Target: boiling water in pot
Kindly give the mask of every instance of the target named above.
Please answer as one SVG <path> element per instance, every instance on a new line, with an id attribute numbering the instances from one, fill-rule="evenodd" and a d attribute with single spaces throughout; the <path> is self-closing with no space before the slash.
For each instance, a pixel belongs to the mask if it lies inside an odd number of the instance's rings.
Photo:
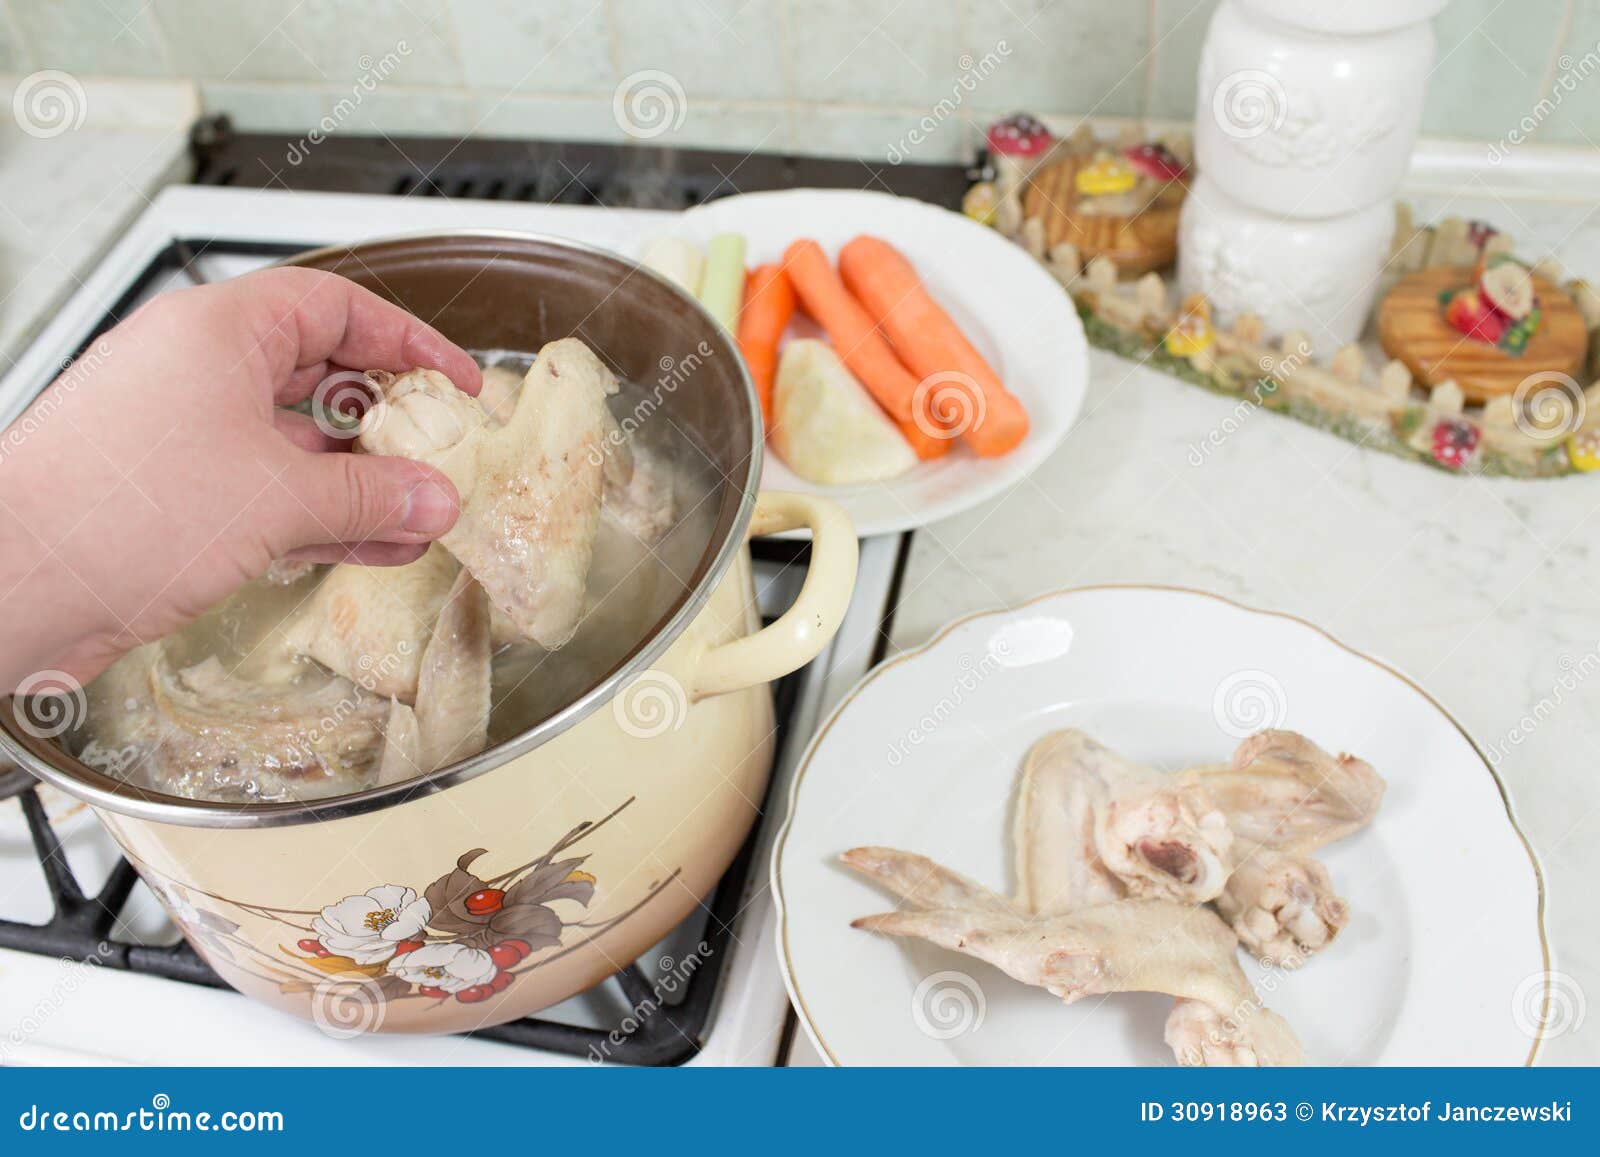
<path id="1" fill-rule="evenodd" d="M 87 722 L 66 739 L 73 754 L 111 774 L 163 793 L 228 802 L 273 802 L 341 795 L 376 785 L 391 703 L 371 690 L 389 657 L 363 658 L 350 682 L 295 651 L 287 630 L 334 568 L 318 567 L 286 581 L 259 580 L 171 637 L 131 653 L 89 686 Z M 598 683 L 653 631 L 683 596 L 710 544 L 717 512 L 713 497 L 721 481 L 709 456 L 661 408 L 663 383 L 624 382 L 607 402 L 634 456 L 636 490 L 642 487 L 661 516 L 649 529 L 613 516 L 602 517 L 586 582 L 584 612 L 571 639 L 553 651 L 525 639 L 503 640 L 499 621 L 492 658 L 488 742 L 495 745 L 536 725 Z M 479 355 L 482 363 L 523 373 L 534 359 L 528 355 L 493 350 Z"/>

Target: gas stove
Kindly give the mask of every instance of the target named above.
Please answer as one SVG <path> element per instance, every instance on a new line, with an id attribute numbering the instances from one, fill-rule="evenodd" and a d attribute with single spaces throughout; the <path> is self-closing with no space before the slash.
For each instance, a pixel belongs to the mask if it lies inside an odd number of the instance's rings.
<path id="1" fill-rule="evenodd" d="M 463 1037 L 369 1036 L 339 1040 L 227 991 L 186 945 L 88 810 L 58 795 L 0 776 L 0 818 L 0 1064 L 434 1064 L 467 1065 L 681 1064 L 768 1065 L 781 1062 L 793 1024 L 773 946 L 774 914 L 765 870 L 791 772 L 820 716 L 881 656 L 909 534 L 863 541 L 857 592 L 837 638 L 815 661 L 773 688 L 781 731 L 776 764 L 761 822 L 716 892 L 682 926 L 613 979 L 538 1016 Z M 665 232 L 669 212 L 724 194 L 801 184 L 871 186 L 948 203 L 960 196 L 962 170 L 581 145 L 407 141 L 405 153 L 379 142 L 329 142 L 292 167 L 282 139 L 234 136 L 209 122 L 196 131 L 197 184 L 164 190 L 96 266 L 0 383 L 0 427 L 12 420 L 65 363 L 149 297 L 189 283 L 227 279 L 304 248 L 410 232 L 494 227 L 566 235 L 628 253 L 644 225 Z M 798 590 L 804 543 L 754 543 L 762 613 L 779 614 Z M 688 951 L 705 958 L 669 1005 L 645 1018 L 635 1014 Z"/>

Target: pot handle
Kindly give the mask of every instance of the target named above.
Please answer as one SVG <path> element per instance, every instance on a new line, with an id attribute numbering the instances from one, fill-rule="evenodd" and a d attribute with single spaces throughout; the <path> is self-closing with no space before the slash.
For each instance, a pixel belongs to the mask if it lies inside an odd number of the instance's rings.
<path id="1" fill-rule="evenodd" d="M 694 666 L 692 698 L 700 699 L 777 680 L 814 659 L 835 635 L 851 600 L 856 576 L 859 546 L 852 523 L 842 507 L 828 499 L 806 493 L 767 491 L 759 492 L 747 535 L 748 539 L 806 526 L 812 533 L 811 555 L 802 588 L 792 606 L 773 623 L 750 635 L 707 649 Z"/>

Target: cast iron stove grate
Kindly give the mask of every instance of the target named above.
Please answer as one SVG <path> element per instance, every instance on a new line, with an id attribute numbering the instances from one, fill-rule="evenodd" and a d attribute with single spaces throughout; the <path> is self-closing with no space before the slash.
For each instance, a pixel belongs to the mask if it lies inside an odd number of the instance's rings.
<path id="1" fill-rule="evenodd" d="M 618 985 L 628 1011 L 614 1028 L 592 1028 L 535 1016 L 484 1029 L 469 1035 L 562 1054 L 636 1066 L 670 1066 L 690 1060 L 702 1045 L 721 978 L 728 961 L 733 924 L 744 907 L 762 827 L 760 820 L 713 894 L 684 924 L 704 919 L 699 967 L 674 985 L 676 999 L 665 1003 L 659 982 L 640 961 L 629 965 L 605 983 Z M 218 988 L 227 987 L 184 941 L 167 947 L 118 940 L 113 931 L 139 877 L 126 859 L 120 859 L 96 894 L 87 894 L 71 872 L 29 775 L 17 769 L 0 772 L 0 799 L 18 796 L 55 910 L 43 926 L 0 919 L 0 947 L 89 963 L 165 979 Z M 247 241 L 186 239 L 173 242 L 147 266 L 101 320 L 77 352 L 82 352 L 137 305 L 151 287 L 176 273 L 203 282 L 196 264 L 198 255 L 278 257 L 312 247 Z M 773 688 L 777 732 L 775 750 L 781 758 L 800 684 L 801 671 L 781 679 Z M 804 564 L 808 544 L 758 540 L 750 544 L 755 559 L 785 565 Z M 773 799 L 771 786 L 761 808 L 762 817 Z M 653 1009 L 648 1016 L 632 1015 L 638 1009 Z"/>

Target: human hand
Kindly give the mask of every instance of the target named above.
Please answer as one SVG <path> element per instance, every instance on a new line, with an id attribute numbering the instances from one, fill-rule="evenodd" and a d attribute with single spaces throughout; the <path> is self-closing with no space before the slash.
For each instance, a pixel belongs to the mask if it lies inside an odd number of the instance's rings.
<path id="1" fill-rule="evenodd" d="M 309 397 L 320 381 L 340 370 L 437 368 L 467 393 L 477 394 L 481 375 L 471 357 L 424 323 L 344 278 L 312 270 L 280 268 L 159 296 L 110 331 L 60 376 L 0 439 L 0 624 L 7 645 L 0 657 L 0 694 L 48 668 L 85 683 L 127 649 L 170 633 L 264 572 L 275 558 L 395 565 L 413 560 L 456 520 L 459 496 L 445 475 L 410 459 L 340 453 L 351 446 L 302 415 L 279 409 Z"/>

